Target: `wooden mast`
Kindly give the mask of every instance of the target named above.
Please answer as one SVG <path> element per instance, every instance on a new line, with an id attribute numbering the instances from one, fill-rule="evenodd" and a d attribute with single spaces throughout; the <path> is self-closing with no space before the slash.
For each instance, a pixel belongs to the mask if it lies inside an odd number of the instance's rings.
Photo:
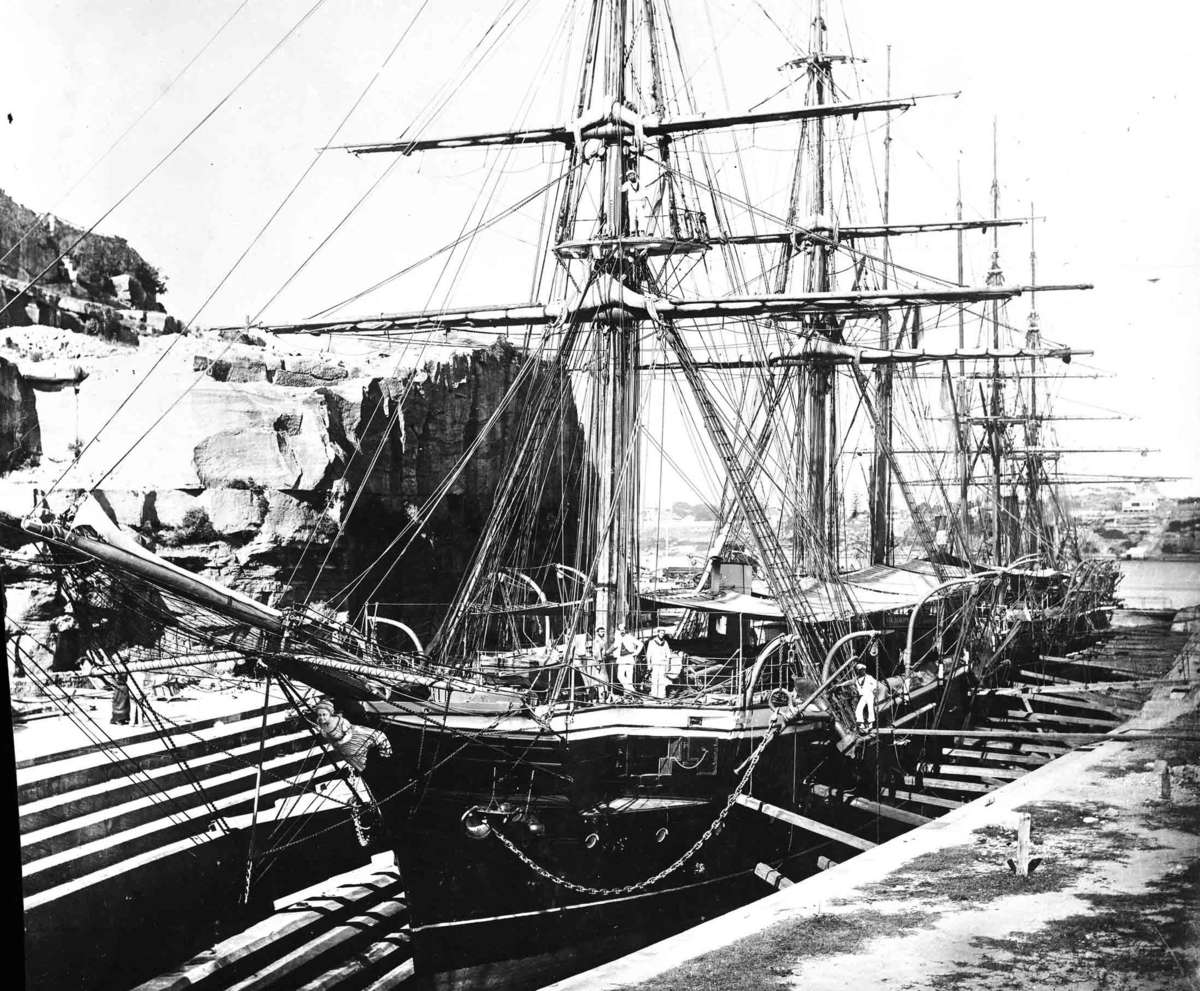
<path id="1" fill-rule="evenodd" d="M 812 546 L 810 541 L 828 541 L 830 516 L 827 500 L 828 464 L 827 460 L 830 370 L 818 367 L 805 368 L 798 378 L 800 389 L 797 408 L 805 417 L 802 456 L 797 459 L 797 492 L 806 496 L 797 508 L 797 514 L 806 513 L 810 525 L 808 539 L 802 542 L 794 564 L 812 574 L 823 571 L 821 548 Z M 818 105 L 824 104 L 831 63 L 826 52 L 827 42 L 822 0 L 816 0 L 810 35 L 810 55 L 806 63 L 809 76 L 809 89 Z M 814 180 L 812 210 L 818 222 L 824 222 L 827 212 L 824 119 L 819 117 L 814 122 L 813 154 Z M 811 256 L 812 261 L 806 272 L 808 291 L 824 292 L 830 289 L 829 257 L 831 249 L 828 244 L 814 244 Z M 828 335 L 831 319 L 818 315 L 808 328 L 816 336 Z"/>
<path id="2" fill-rule="evenodd" d="M 595 321 L 598 408 L 596 446 L 597 493 L 594 546 L 596 555 L 596 626 L 612 631 L 626 622 L 630 598 L 629 533 L 632 527 L 629 502 L 636 497 L 637 458 L 628 457 L 637 406 L 637 321 L 619 307 L 608 307 Z M 601 235 L 616 240 L 628 235 L 628 206 L 624 180 L 626 169 L 623 128 L 613 127 L 607 137 L 603 166 L 604 216 Z M 605 99 L 614 109 L 625 105 L 625 78 L 626 0 L 607 0 L 609 23 Z M 627 284 L 635 278 L 635 272 L 625 270 L 624 256 L 618 256 L 616 272 L 604 273 Z"/>
<path id="3" fill-rule="evenodd" d="M 954 398 L 957 411 L 957 435 L 960 461 L 959 477 L 960 551 L 964 558 L 971 560 L 970 536 L 969 489 L 970 485 L 971 431 L 969 419 L 970 397 L 965 361 L 959 360 L 959 382 Z M 956 231 L 957 263 L 957 285 L 964 286 L 964 239 L 962 227 Z M 961 225 L 963 219 L 961 172 L 961 159 L 956 166 L 956 218 Z M 965 306 L 960 303 L 957 308 L 958 344 L 960 351 L 965 349 Z"/>
<path id="4" fill-rule="evenodd" d="M 890 365 L 883 365 L 876 374 L 877 414 L 880 422 L 876 437 L 871 477 L 871 563 L 890 563 L 891 525 L 891 482 L 888 451 L 892 441 L 892 383 L 893 370 Z M 891 113 L 886 115 L 884 145 L 884 177 L 882 207 L 882 217 L 884 228 L 890 225 L 890 212 Z M 888 289 L 891 260 L 891 240 L 888 236 L 884 240 L 881 288 Z M 887 349 L 891 347 L 890 328 L 890 314 L 884 311 L 880 318 L 880 348 Z M 888 95 L 891 91 L 891 45 L 887 49 L 886 85 Z"/>
<path id="5" fill-rule="evenodd" d="M 1029 394 L 1030 398 L 1028 419 L 1025 434 L 1027 482 L 1027 494 L 1026 515 L 1027 527 L 1032 534 L 1033 550 L 1041 555 L 1044 543 L 1044 525 L 1041 511 L 1040 478 L 1043 468 L 1043 456 L 1040 450 L 1040 427 L 1038 403 L 1038 358 L 1032 358 L 1030 362 Z M 1030 309 L 1026 344 L 1031 347 L 1040 346 L 1041 337 L 1038 315 L 1036 309 L 1036 293 L 1030 293 Z M 1030 269 L 1036 278 L 1036 246 L 1034 205 L 1030 203 Z"/>
<path id="6" fill-rule="evenodd" d="M 999 361 L 992 362 L 989 433 L 992 464 L 992 492 L 993 514 L 992 543 L 992 562 L 1000 565 L 1003 561 L 1003 529 L 1000 516 L 1003 512 L 1001 486 L 1002 471 L 1003 403 L 1002 385 Z M 993 248 L 990 268 L 986 279 L 988 285 L 1000 285 L 1004 282 L 999 260 L 998 229 L 993 229 Z M 997 126 L 994 118 L 993 127 L 993 181 L 991 187 L 994 218 L 999 216 L 998 156 L 997 145 Z M 992 346 L 997 350 L 1000 346 L 1000 300 L 992 300 L 991 312 Z"/>

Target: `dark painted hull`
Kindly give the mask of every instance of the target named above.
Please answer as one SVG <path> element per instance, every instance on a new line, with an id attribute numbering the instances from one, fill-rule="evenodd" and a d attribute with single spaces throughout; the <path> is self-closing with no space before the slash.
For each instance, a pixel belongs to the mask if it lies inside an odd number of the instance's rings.
<path id="1" fill-rule="evenodd" d="M 411 912 L 415 972 L 425 985 L 443 987 L 535 987 L 624 954 L 768 893 L 770 889 L 752 873 L 757 863 L 784 864 L 794 878 L 817 871 L 817 857 L 841 860 L 857 851 L 735 805 L 715 833 L 684 866 L 648 889 L 613 893 L 669 866 L 712 826 L 725 805 L 754 746 L 763 737 L 767 713 L 754 731 L 687 729 L 687 714 L 676 714 L 677 729 L 651 724 L 671 708 L 642 707 L 643 728 L 620 725 L 622 714 L 614 708 L 611 728 L 586 726 L 565 741 L 550 734 L 491 734 L 486 742 L 467 739 L 460 731 L 385 715 L 380 723 L 395 750 L 393 760 L 372 763 L 366 776 L 379 803 L 401 866 Z M 873 787 L 878 778 L 900 769 L 878 765 L 877 757 L 893 760 L 893 746 L 866 755 L 839 755 L 829 719 L 818 719 L 782 734 L 763 753 L 747 792 L 756 797 L 850 830 L 867 827 L 875 840 L 879 824 L 863 822 L 854 811 L 809 800 L 808 778 L 837 787 Z M 521 861 L 494 836 L 470 838 L 461 820 L 467 809 L 507 803 L 517 812 L 528 812 L 537 821 L 532 831 L 527 816 L 492 821 L 538 865 L 559 876 L 606 893 L 579 893 L 554 882 Z M 927 702 L 943 693 L 932 683 L 889 714 L 889 719 L 925 707 L 932 710 L 910 723 L 926 725 L 936 709 Z M 967 694 L 960 680 L 949 686 L 941 725 L 962 721 Z"/>

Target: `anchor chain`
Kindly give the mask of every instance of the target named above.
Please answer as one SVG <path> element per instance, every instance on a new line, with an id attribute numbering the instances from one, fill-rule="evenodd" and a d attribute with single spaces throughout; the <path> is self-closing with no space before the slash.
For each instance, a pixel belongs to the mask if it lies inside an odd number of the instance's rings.
<path id="1" fill-rule="evenodd" d="M 353 823 L 356 835 L 360 846 L 364 848 L 368 847 L 370 841 L 367 830 L 362 820 L 361 813 L 363 807 L 359 802 L 355 801 L 350 808 Z"/>
<path id="2" fill-rule="evenodd" d="M 652 876 L 631 884 L 612 888 L 601 888 L 578 884 L 559 875 L 538 864 L 498 829 L 493 828 L 492 832 L 510 852 L 535 873 L 556 885 L 581 894 L 607 897 L 627 895 L 645 890 L 676 872 L 695 856 L 719 829 L 738 798 L 744 791 L 760 758 L 769 744 L 782 730 L 784 722 L 773 717 L 771 726 L 756 750 L 751 756 L 747 767 L 735 788 L 730 794 L 726 804 L 703 834 L 675 861 Z"/>

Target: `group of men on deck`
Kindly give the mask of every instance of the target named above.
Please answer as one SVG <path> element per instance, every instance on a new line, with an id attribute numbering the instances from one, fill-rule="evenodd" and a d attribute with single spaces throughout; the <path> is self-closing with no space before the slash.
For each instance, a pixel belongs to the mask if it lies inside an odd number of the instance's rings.
<path id="1" fill-rule="evenodd" d="M 628 697 L 639 695 L 637 680 L 637 661 L 639 656 L 643 657 L 648 670 L 650 695 L 657 699 L 666 699 L 669 686 L 682 668 L 682 657 L 672 650 L 661 629 L 644 641 L 627 631 L 623 624 L 617 627 L 615 635 L 610 643 L 605 626 L 597 627 L 594 637 L 588 643 L 585 638 L 575 656 L 587 682 L 589 694 L 593 694 L 601 701 L 610 701 L 614 692 L 614 679 L 621 693 Z"/>

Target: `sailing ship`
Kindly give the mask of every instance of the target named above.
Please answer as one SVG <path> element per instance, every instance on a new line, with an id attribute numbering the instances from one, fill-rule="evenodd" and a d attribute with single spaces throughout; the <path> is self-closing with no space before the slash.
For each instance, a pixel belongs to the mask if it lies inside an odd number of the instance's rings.
<path id="1" fill-rule="evenodd" d="M 886 192 L 877 224 L 838 215 L 852 182 L 836 185 L 834 130 L 868 116 L 889 125 L 920 98 L 846 99 L 833 76 L 851 57 L 831 52 L 820 2 L 812 19 L 808 50 L 788 63 L 807 95 L 791 108 L 706 116 L 687 104 L 687 77 L 667 0 L 592 0 L 583 17 L 573 119 L 551 126 L 350 146 L 355 155 L 416 155 L 444 149 L 549 148 L 558 154 L 541 300 L 271 326 L 273 333 L 423 338 L 497 331 L 520 341 L 528 356 L 500 404 L 517 412 L 516 442 L 471 560 L 431 642 L 403 647 L 297 599 L 285 609 L 266 605 L 165 562 L 98 517 L 27 521 L 26 528 L 122 589 L 150 586 L 166 605 L 146 606 L 167 627 L 186 609 L 222 619 L 186 630 L 204 648 L 238 649 L 281 678 L 315 687 L 348 722 L 336 739 L 357 738 L 359 814 L 395 848 L 409 899 L 416 973 L 433 987 L 534 986 L 627 951 L 765 893 L 757 865 L 804 874 L 861 846 L 854 827 L 818 801 L 833 789 L 889 787 L 930 750 L 918 742 L 881 746 L 874 726 L 963 726 L 974 690 L 998 682 L 1021 656 L 1089 634 L 1112 606 L 1113 573 L 1081 560 L 1054 492 L 1055 452 L 1046 445 L 1044 367 L 1080 352 L 1042 342 L 1034 315 L 1027 335 L 1013 331 L 1004 306 L 1021 295 L 1088 287 L 1005 283 L 996 249 L 985 286 L 963 285 L 963 233 L 1021 224 L 995 216 L 910 224 L 891 223 Z M 654 411 L 673 396 L 722 477 L 721 522 L 698 588 L 672 591 L 643 582 L 640 519 L 647 448 L 669 457 L 669 439 L 653 436 Z M 770 125 L 788 129 L 796 144 L 785 211 L 722 191 L 704 152 L 720 133 Z M 846 533 L 847 450 L 856 430 L 869 436 L 869 541 L 856 560 Z M 924 369 L 950 394 L 951 466 L 910 445 L 912 416 L 931 416 L 921 392 Z M 941 279 L 895 263 L 892 241 L 941 231 L 959 237 L 959 272 Z M 576 493 L 557 515 L 537 511 L 550 472 Z M 958 345 L 929 347 L 931 309 L 958 320 Z M 871 674 L 875 709 L 863 708 L 858 670 Z M 968 317 L 990 334 L 985 346 L 967 346 Z M 792 809 L 790 826 L 755 810 Z M 753 228 L 731 224 L 732 202 Z M 378 730 L 391 755 L 370 748 Z"/>

